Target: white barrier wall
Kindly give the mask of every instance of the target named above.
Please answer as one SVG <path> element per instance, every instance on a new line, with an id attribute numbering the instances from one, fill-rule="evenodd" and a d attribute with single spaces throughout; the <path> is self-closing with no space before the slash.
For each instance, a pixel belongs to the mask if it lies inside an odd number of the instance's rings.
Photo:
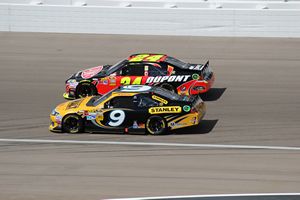
<path id="1" fill-rule="evenodd" d="M 80 6 L 44 5 L 0 4 L 0 31 L 39 32 L 57 32 L 80 33 L 128 34 L 165 35 L 182 35 L 205 36 L 239 36 L 262 37 L 300 37 L 300 9 L 260 9 L 194 8 L 182 8 L 150 7 L 128 7 L 128 3 L 124 6 Z"/>

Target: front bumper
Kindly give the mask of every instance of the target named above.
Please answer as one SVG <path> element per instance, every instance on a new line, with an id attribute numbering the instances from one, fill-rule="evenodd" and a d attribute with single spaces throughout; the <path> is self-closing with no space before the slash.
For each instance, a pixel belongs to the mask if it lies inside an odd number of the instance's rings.
<path id="1" fill-rule="evenodd" d="M 66 83 L 65 89 L 65 93 L 63 95 L 64 98 L 68 100 L 71 100 L 76 99 L 76 95 L 75 94 L 76 88 L 78 84 L 78 82 L 76 80 L 72 79 L 70 81 L 69 79 Z"/>
<path id="2" fill-rule="evenodd" d="M 69 93 L 65 92 L 63 95 L 64 98 L 68 100 L 74 100 L 75 98 L 75 97 L 74 93 Z"/>
<path id="3" fill-rule="evenodd" d="M 52 132 L 62 132 L 61 119 L 62 119 L 61 116 L 57 115 L 59 116 L 50 115 L 50 123 L 49 130 Z"/>

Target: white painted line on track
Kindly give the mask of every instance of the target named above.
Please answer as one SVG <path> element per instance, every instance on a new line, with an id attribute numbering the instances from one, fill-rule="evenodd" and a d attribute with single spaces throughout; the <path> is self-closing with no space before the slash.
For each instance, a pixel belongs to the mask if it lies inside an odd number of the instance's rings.
<path id="1" fill-rule="evenodd" d="M 10 139 L 0 138 L 0 142 L 4 142 L 25 143 L 41 143 L 62 144 L 94 144 L 115 145 L 123 145 L 144 146 L 159 146 L 180 147 L 184 147 L 205 148 L 217 148 L 238 149 L 258 149 L 279 150 L 294 150 L 299 151 L 300 147 L 295 147 L 273 146 L 267 146 L 245 145 L 234 145 L 212 144 L 200 144 L 178 143 L 166 143 L 144 142 L 131 142 L 109 141 L 92 141 L 70 140 L 57 140 L 35 139 Z"/>
<path id="2" fill-rule="evenodd" d="M 145 200 L 152 199 L 150 200 L 159 199 L 166 199 L 173 198 L 171 199 L 178 198 L 198 198 L 217 197 L 253 197 L 258 196 L 256 197 L 263 196 L 295 196 L 300 195 L 300 193 L 252 193 L 250 194 L 224 194 L 206 195 L 196 195 L 178 196 L 165 196 L 147 197 L 141 197 L 129 198 L 125 198 L 109 199 L 112 200 Z"/>

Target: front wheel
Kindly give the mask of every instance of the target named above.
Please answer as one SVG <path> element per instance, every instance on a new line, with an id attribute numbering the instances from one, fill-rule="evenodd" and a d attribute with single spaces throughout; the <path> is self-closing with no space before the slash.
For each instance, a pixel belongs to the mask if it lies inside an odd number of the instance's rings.
<path id="1" fill-rule="evenodd" d="M 82 83 L 77 86 L 76 93 L 76 98 L 82 98 L 88 96 L 96 95 L 97 93 L 96 89 L 94 85 L 88 82 L 84 83 Z"/>
<path id="2" fill-rule="evenodd" d="M 62 126 L 63 132 L 72 133 L 78 133 L 83 132 L 83 121 L 81 117 L 77 115 L 73 114 L 65 116 L 62 121 Z"/>
<path id="3" fill-rule="evenodd" d="M 148 118 L 146 123 L 146 127 L 145 127 L 147 132 L 153 135 L 158 135 L 165 134 L 167 130 L 167 124 L 164 118 L 163 118 L 159 116 L 152 116 Z"/>

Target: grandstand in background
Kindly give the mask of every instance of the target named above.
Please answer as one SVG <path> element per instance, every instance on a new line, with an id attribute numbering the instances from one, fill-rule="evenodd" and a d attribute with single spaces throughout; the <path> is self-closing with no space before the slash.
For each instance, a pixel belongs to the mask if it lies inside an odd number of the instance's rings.
<path id="1" fill-rule="evenodd" d="M 158 35 L 180 35 L 203 36 L 239 36 L 262 37 L 300 37 L 300 0 L 216 0 L 0 0 L 0 31 L 43 32 L 91 33 L 114 34 L 135 34 Z"/>

